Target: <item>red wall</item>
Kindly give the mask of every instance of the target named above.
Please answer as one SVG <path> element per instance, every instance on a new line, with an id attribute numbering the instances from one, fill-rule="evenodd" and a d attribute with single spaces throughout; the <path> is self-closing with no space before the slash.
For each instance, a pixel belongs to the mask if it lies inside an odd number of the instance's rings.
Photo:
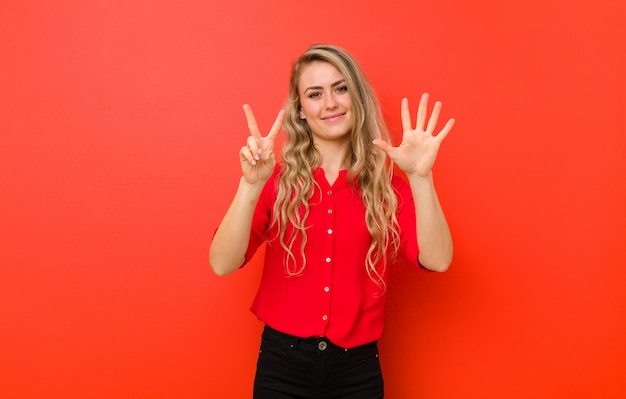
<path id="1" fill-rule="evenodd" d="M 393 268 L 386 328 L 381 348 L 388 398 L 617 398 L 626 396 L 626 50 L 626 4 L 623 0 L 433 1 L 256 2 L 230 1 L 99 1 L 3 1 L 0 10 L 0 398 L 249 398 L 261 326 L 248 311 L 261 271 L 260 255 L 241 272 L 220 279 L 211 274 L 206 260 L 211 236 L 234 193 L 240 172 L 236 153 L 248 134 L 240 105 L 248 101 L 266 129 L 284 102 L 290 61 L 312 42 L 329 42 L 346 47 L 359 59 L 379 93 L 388 123 L 398 132 L 400 97 L 409 96 L 415 106 L 423 90 L 444 102 L 444 115 L 458 120 L 442 149 L 434 173 L 456 244 L 455 262 L 446 274 L 429 274 L 405 267 Z"/>

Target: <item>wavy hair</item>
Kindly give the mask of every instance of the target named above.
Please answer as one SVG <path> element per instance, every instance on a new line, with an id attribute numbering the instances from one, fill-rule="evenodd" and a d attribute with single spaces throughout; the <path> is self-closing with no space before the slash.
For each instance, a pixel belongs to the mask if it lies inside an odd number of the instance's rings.
<path id="1" fill-rule="evenodd" d="M 279 241 L 286 253 L 285 265 L 288 276 L 299 276 L 306 267 L 305 247 L 307 242 L 306 222 L 316 183 L 312 172 L 320 166 L 321 158 L 314 145 L 312 133 L 306 120 L 299 118 L 300 107 L 299 82 L 302 71 L 309 64 L 317 61 L 326 62 L 334 66 L 344 78 L 351 98 L 353 123 L 349 151 L 350 168 L 347 175 L 348 181 L 357 182 L 366 211 L 365 222 L 372 239 L 364 266 L 370 279 L 385 291 L 384 273 L 390 250 L 393 256 L 397 252 L 400 240 L 399 228 L 396 216 L 398 202 L 391 183 L 394 168 L 387 156 L 380 150 L 372 151 L 374 138 L 390 142 L 389 135 L 375 94 L 359 65 L 349 53 L 338 47 L 327 45 L 312 45 L 293 64 L 290 78 L 289 93 L 284 124 L 286 139 L 281 156 L 283 166 L 280 171 L 273 220 L 277 224 Z M 293 248 L 298 235 L 302 236 L 300 249 Z M 298 267 L 295 255 L 296 249 L 304 261 Z M 288 223 L 294 227 L 291 232 L 287 229 Z"/>

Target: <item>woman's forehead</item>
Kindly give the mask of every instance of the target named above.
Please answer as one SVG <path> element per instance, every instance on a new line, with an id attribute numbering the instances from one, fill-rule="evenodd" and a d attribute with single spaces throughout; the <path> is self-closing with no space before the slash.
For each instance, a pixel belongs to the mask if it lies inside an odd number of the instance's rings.
<path id="1" fill-rule="evenodd" d="M 336 67 L 329 63 L 324 61 L 313 61 L 302 68 L 299 81 L 299 87 L 302 88 L 331 86 L 339 81 L 343 80 L 344 78 L 340 71 Z"/>

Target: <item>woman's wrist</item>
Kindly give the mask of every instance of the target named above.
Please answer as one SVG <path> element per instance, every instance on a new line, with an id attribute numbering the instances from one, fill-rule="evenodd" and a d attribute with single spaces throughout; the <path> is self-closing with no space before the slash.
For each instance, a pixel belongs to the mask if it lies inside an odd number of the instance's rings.
<path id="1" fill-rule="evenodd" d="M 427 175 L 422 175 L 415 173 L 407 173 L 406 175 L 410 183 L 424 184 L 425 183 L 432 184 L 433 180 L 433 176 L 432 171 L 429 171 Z"/>

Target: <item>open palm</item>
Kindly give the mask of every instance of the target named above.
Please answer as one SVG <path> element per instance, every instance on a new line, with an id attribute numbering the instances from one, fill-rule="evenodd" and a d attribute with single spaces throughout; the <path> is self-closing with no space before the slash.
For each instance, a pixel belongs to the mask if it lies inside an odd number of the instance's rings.
<path id="1" fill-rule="evenodd" d="M 436 101 L 429 119 L 427 116 L 428 94 L 424 93 L 421 98 L 418 109 L 415 129 L 412 125 L 408 99 L 404 98 L 401 105 L 401 113 L 403 132 L 402 142 L 396 147 L 382 140 L 375 140 L 374 144 L 382 150 L 408 175 L 427 176 L 430 172 L 434 164 L 441 144 L 454 125 L 454 119 L 450 119 L 438 134 L 434 134 L 441 110 L 442 104 Z"/>

